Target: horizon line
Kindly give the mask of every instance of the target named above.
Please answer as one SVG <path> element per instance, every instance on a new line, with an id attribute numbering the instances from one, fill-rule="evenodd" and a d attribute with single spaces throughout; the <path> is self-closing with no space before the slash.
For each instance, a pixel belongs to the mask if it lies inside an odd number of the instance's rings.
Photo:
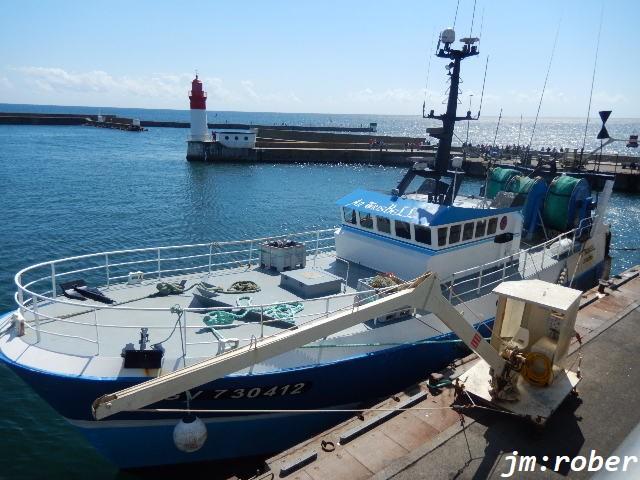
<path id="1" fill-rule="evenodd" d="M 361 116 L 406 117 L 413 117 L 413 114 L 405 114 L 389 113 L 385 114 L 377 113 L 348 113 L 296 111 L 297 112 L 286 111 L 270 111 L 236 110 L 207 110 L 205 111 L 214 113 L 218 112 L 223 113 L 257 113 L 280 114 L 292 114 L 296 115 L 300 114 L 321 115 L 352 116 L 356 115 Z M 0 102 L 1 105 L 49 107 L 84 108 L 99 109 L 104 108 L 125 110 L 125 109 L 185 112 L 190 112 L 189 108 L 182 109 L 172 108 L 127 107 L 117 106 L 68 105 L 52 104 L 12 103 L 4 102 Z M 564 116 L 552 115 L 550 116 L 541 116 L 538 118 L 554 119 L 552 118 L 565 119 L 586 119 L 586 116 Z M 614 115 L 613 120 L 640 120 L 640 116 L 636 117 L 615 117 Z M 519 119 L 520 115 L 502 115 L 502 118 L 512 118 Z M 497 118 L 500 114 L 490 114 L 480 117 Z M 523 115 L 522 119 L 535 119 L 535 115 L 527 116 Z M 589 119 L 598 119 L 598 114 L 590 115 Z M 13 113 L 38 113 L 36 112 L 21 112 L 17 111 Z M 415 117 L 422 118 L 420 114 L 416 112 Z"/>

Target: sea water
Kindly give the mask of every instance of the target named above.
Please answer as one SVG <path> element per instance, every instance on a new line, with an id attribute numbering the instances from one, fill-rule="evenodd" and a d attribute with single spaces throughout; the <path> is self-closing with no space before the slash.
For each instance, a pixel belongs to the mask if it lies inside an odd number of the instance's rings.
<path id="1" fill-rule="evenodd" d="M 99 251 L 249 238 L 334 226 L 340 221 L 336 200 L 358 187 L 387 191 L 399 182 L 405 169 L 375 166 L 206 164 L 185 161 L 187 129 L 155 128 L 139 133 L 75 126 L 0 126 L 0 223 L 3 229 L 0 239 L 0 313 L 15 308 L 13 275 L 20 269 L 38 262 Z M 112 478 L 118 475 L 128 479 L 100 456 L 44 402 L 5 367 L 0 367 L 3 407 L 0 417 L 0 478 Z M 249 122 L 269 124 L 365 125 L 377 120 L 380 134 L 420 135 L 424 128 L 422 120 L 410 117 L 353 116 L 219 112 L 210 122 Z M 613 232 L 613 272 L 640 263 L 640 254 L 635 250 L 617 250 L 640 246 L 637 226 L 640 220 L 638 197 L 615 193 L 608 216 Z M 538 125 L 541 143 L 552 146 L 569 145 L 573 134 L 580 136 L 585 124 L 574 120 L 545 120 Z M 118 110 L 102 112 L 153 120 L 188 121 L 187 112 Z M 478 123 L 472 138 L 475 143 L 491 143 L 496 122 Z M 463 193 L 478 193 L 481 181 L 468 179 L 462 186 Z M 619 122 L 617 128 L 638 131 L 638 121 Z M 519 126 L 519 118 L 502 125 L 507 132 Z M 63 107 L 33 107 L 34 111 L 54 111 Z M 503 144 L 517 141 L 506 136 Z M 87 112 L 87 108 L 78 107 L 74 111 Z M 75 109 L 64 107 L 66 113 Z"/>

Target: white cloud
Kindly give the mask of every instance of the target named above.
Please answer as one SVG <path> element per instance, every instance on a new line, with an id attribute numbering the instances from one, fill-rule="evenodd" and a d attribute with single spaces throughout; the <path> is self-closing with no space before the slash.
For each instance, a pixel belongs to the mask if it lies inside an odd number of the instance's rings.
<path id="1" fill-rule="evenodd" d="M 81 72 L 71 71 L 56 67 L 22 66 L 9 68 L 10 72 L 19 77 L 20 83 L 28 85 L 37 91 L 50 97 L 86 96 L 96 94 L 105 99 L 113 98 L 126 99 L 131 97 L 148 100 L 159 99 L 155 104 L 162 103 L 179 106 L 185 104 L 186 93 L 190 89 L 193 73 L 155 73 L 144 76 L 114 75 L 101 70 L 94 70 Z M 218 77 L 200 77 L 211 101 L 210 108 L 250 108 L 255 105 L 268 106 L 274 110 L 278 110 L 278 104 L 300 104 L 302 100 L 293 92 L 270 92 L 262 93 L 254 84 L 253 80 L 243 80 L 235 85 L 229 84 Z M 8 78 L 0 77 L 0 87 L 9 82 Z"/>
<path id="2" fill-rule="evenodd" d="M 118 85 L 114 78 L 105 72 L 98 70 L 81 73 L 68 72 L 60 68 L 35 67 L 32 66 L 28 67 L 18 67 L 13 69 L 24 75 L 27 81 L 39 88 L 49 92 L 70 89 L 77 91 L 89 91 L 98 92 L 105 91 Z"/>
<path id="3" fill-rule="evenodd" d="M 12 68 L 23 76 L 28 83 L 45 92 L 64 92 L 85 93 L 89 92 L 102 93 L 110 92 L 123 93 L 135 96 L 161 98 L 171 98 L 177 95 L 184 95 L 191 80 L 191 74 L 156 74 L 146 77 L 114 76 L 102 70 L 95 70 L 84 72 L 67 71 L 61 68 L 28 66 Z"/>

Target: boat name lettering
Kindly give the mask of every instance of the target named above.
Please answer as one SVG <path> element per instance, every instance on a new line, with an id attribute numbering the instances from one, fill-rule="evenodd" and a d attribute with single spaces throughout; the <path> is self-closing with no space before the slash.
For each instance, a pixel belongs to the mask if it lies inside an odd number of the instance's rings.
<path id="1" fill-rule="evenodd" d="M 167 401 L 185 400 L 187 396 L 191 402 L 196 399 L 201 400 L 238 399 L 246 398 L 251 399 L 255 398 L 278 397 L 301 394 L 307 392 L 311 384 L 310 382 L 300 382 L 298 383 L 260 387 L 244 388 L 235 388 L 221 389 L 191 392 L 170 397 L 166 399 Z"/>
<path id="2" fill-rule="evenodd" d="M 359 207 L 389 215 L 411 219 L 416 217 L 417 208 L 403 207 L 400 208 L 395 205 L 386 205 L 388 206 L 381 205 L 374 201 L 366 201 L 362 199 L 358 199 L 344 206 Z"/>

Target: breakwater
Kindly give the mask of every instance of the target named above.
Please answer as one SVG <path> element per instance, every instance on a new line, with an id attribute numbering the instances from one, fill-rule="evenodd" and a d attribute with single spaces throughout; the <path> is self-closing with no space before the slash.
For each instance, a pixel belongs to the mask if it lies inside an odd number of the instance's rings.
<path id="1" fill-rule="evenodd" d="M 83 125 L 90 122 L 112 123 L 126 125 L 134 125 L 144 127 L 175 128 L 190 128 L 190 122 L 150 120 L 140 120 L 112 115 L 49 113 L 28 113 L 0 112 L 0 124 L 31 125 Z M 224 122 L 226 123 L 208 123 L 208 128 L 215 129 L 235 129 L 264 128 L 268 130 L 308 132 L 334 132 L 375 133 L 378 125 L 373 121 L 366 126 L 301 125 L 288 125 L 284 123 L 280 125 L 261 125 Z"/>

